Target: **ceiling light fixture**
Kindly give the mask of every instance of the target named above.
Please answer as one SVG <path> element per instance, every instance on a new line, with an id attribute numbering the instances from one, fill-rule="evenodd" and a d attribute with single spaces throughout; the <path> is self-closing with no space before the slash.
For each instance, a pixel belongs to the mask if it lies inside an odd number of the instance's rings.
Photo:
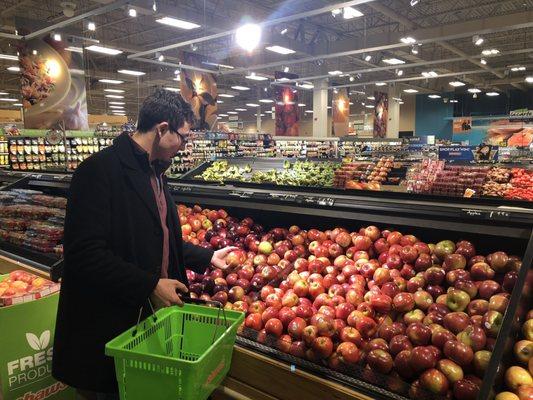
<path id="1" fill-rule="evenodd" d="M 288 73 L 290 69 L 288 66 L 285 66 L 283 69 L 284 73 Z"/>
<path id="2" fill-rule="evenodd" d="M 333 71 L 329 71 L 328 74 L 333 76 L 342 75 L 343 73 L 343 72 L 339 70 L 335 70 Z"/>
<path id="3" fill-rule="evenodd" d="M 375 107 L 372 105 L 365 105 L 366 108 L 372 109 Z"/>
<path id="4" fill-rule="evenodd" d="M 420 1 L 421 0 L 410 0 L 410 5 L 413 7 L 417 5 Z"/>
<path id="5" fill-rule="evenodd" d="M 122 51 L 120 50 L 102 46 L 96 45 L 92 45 L 85 48 L 87 49 L 87 50 L 99 53 L 110 55 L 117 55 L 122 53 Z"/>
<path id="6" fill-rule="evenodd" d="M 305 113 L 311 114 L 312 112 L 313 114 L 313 110 L 306 110 Z"/>
<path id="7" fill-rule="evenodd" d="M 104 89 L 104 92 L 117 93 L 124 93 L 125 91 L 121 89 Z"/>
<path id="8" fill-rule="evenodd" d="M 156 53 L 156 57 L 159 62 L 163 62 L 165 60 L 165 56 L 162 53 L 158 52 Z"/>
<path id="9" fill-rule="evenodd" d="M 511 71 L 515 72 L 520 71 L 525 71 L 526 69 L 526 67 L 524 66 L 513 66 L 515 67 L 511 67 Z"/>
<path id="10" fill-rule="evenodd" d="M 280 33 L 281 35 L 285 35 L 288 31 L 288 28 L 285 28 L 281 30 Z"/>
<path id="11" fill-rule="evenodd" d="M 298 103 L 298 107 L 306 107 L 306 104 L 302 103 Z"/>
<path id="12" fill-rule="evenodd" d="M 251 107 L 258 107 L 261 105 L 254 103 L 246 103 L 246 106 Z"/>
<path id="13" fill-rule="evenodd" d="M 236 30 L 235 39 L 237 44 L 246 51 L 250 52 L 256 48 L 260 42 L 262 33 L 261 28 L 259 25 L 252 23 L 248 23 L 243 25 Z"/>
<path id="14" fill-rule="evenodd" d="M 343 18 L 347 20 L 363 16 L 364 14 L 360 11 L 350 6 L 348 7 L 344 7 L 343 10 Z"/>
<path id="15" fill-rule="evenodd" d="M 118 99 L 122 99 L 125 97 L 122 95 L 105 95 L 105 97 L 109 98 Z"/>
<path id="16" fill-rule="evenodd" d="M 418 44 L 414 44 L 411 48 L 411 53 L 415 55 L 417 55 L 419 52 L 419 46 Z"/>
<path id="17" fill-rule="evenodd" d="M 217 95 L 220 97 L 228 98 L 232 98 L 236 96 L 234 95 L 225 93 L 221 93 Z"/>
<path id="18" fill-rule="evenodd" d="M 16 55 L 0 54 L 0 59 L 16 61 L 18 61 L 18 56 Z"/>
<path id="19" fill-rule="evenodd" d="M 248 109 L 241 108 L 236 108 L 235 111 L 242 112 L 248 111 L 246 110 Z"/>
<path id="20" fill-rule="evenodd" d="M 405 61 L 395 58 L 389 58 L 387 59 L 386 59 L 381 60 L 385 63 L 392 65 L 396 65 L 405 64 Z"/>
<path id="21" fill-rule="evenodd" d="M 472 41 L 474 45 L 479 46 L 484 43 L 484 39 L 480 36 L 479 35 L 475 35 L 472 37 Z"/>
<path id="22" fill-rule="evenodd" d="M 229 115 L 227 114 L 222 113 L 217 115 L 220 117 L 226 117 Z"/>
<path id="23" fill-rule="evenodd" d="M 486 96 L 492 97 L 495 97 L 501 95 L 497 92 L 488 92 L 487 91 Z"/>
<path id="24" fill-rule="evenodd" d="M 217 104 L 222 104 L 225 102 L 222 100 L 217 100 L 217 102 L 216 100 Z"/>
<path id="25" fill-rule="evenodd" d="M 247 79 L 253 80 L 260 81 L 268 80 L 268 78 L 257 74 L 253 72 L 249 75 L 245 76 L 246 80 Z"/>
<path id="26" fill-rule="evenodd" d="M 337 9 L 333 9 L 331 12 L 334 17 L 336 17 L 336 16 L 341 14 L 342 13 L 342 9 L 340 8 L 335 8 Z"/>
<path id="27" fill-rule="evenodd" d="M 406 44 L 414 44 L 416 43 L 416 39 L 410 36 L 406 36 L 408 37 L 403 37 L 399 40 L 403 43 Z"/>
<path id="28" fill-rule="evenodd" d="M 260 99 L 259 102 L 264 103 L 273 103 L 273 100 L 271 99 Z"/>
<path id="29" fill-rule="evenodd" d="M 81 47 L 73 46 L 69 46 L 64 49 L 71 52 L 82 53 L 83 53 L 83 49 Z"/>
<path id="30" fill-rule="evenodd" d="M 414 89 L 410 89 L 412 88 L 408 89 L 404 89 L 403 92 L 408 93 L 418 93 L 418 90 Z"/>
<path id="31" fill-rule="evenodd" d="M 128 16 L 133 18 L 137 17 L 137 10 L 134 8 L 128 7 L 128 8 L 127 12 Z"/>
<path id="32" fill-rule="evenodd" d="M 109 104 L 118 105 L 125 105 L 125 103 L 124 102 L 114 101 L 110 101 Z"/>
<path id="33" fill-rule="evenodd" d="M 378 86 L 384 86 L 387 84 L 384 82 L 376 82 L 375 85 Z"/>
<path id="34" fill-rule="evenodd" d="M 62 39 L 61 34 L 57 33 L 54 33 L 53 35 L 53 39 L 56 41 L 61 41 Z"/>
<path id="35" fill-rule="evenodd" d="M 427 78 L 432 77 L 436 77 L 439 75 L 434 71 L 431 71 L 427 72 L 422 72 L 421 75 Z"/>
<path id="36" fill-rule="evenodd" d="M 124 107 L 122 106 L 114 105 L 110 105 L 109 108 L 114 109 L 124 109 Z"/>
<path id="37" fill-rule="evenodd" d="M 533 76 L 528 76 L 525 78 L 525 82 L 529 83 L 533 83 Z"/>
<path id="38" fill-rule="evenodd" d="M 7 70 L 13 72 L 20 72 L 20 67 L 16 66 L 10 66 L 12 67 L 8 67 Z"/>
<path id="39" fill-rule="evenodd" d="M 164 89 L 172 92 L 180 92 L 180 89 L 179 88 L 171 87 L 164 87 Z"/>
<path id="40" fill-rule="evenodd" d="M 156 18 L 156 22 L 166 25 L 181 29 L 188 30 L 199 28 L 201 25 L 187 21 L 171 17 L 165 17 L 157 19 Z"/>
<path id="41" fill-rule="evenodd" d="M 266 50 L 280 54 L 284 55 L 293 54 L 295 53 L 295 51 L 291 49 L 284 47 L 276 45 L 272 46 L 269 46 L 265 48 Z"/>
<path id="42" fill-rule="evenodd" d="M 238 114 L 238 112 L 232 111 L 228 111 L 227 114 L 232 114 L 233 115 Z"/>
<path id="43" fill-rule="evenodd" d="M 17 102 L 18 100 L 14 98 L 0 98 L 0 101 L 11 102 Z"/>
<path id="44" fill-rule="evenodd" d="M 350 76 L 349 79 L 350 82 L 352 82 L 356 79 L 352 76 Z"/>
<path id="45" fill-rule="evenodd" d="M 457 103 L 460 101 L 453 99 L 449 101 L 451 102 L 449 103 Z"/>
<path id="46" fill-rule="evenodd" d="M 477 88 L 469 88 L 468 91 L 469 93 L 473 93 L 473 94 L 477 93 L 481 93 L 481 90 Z"/>
<path id="47" fill-rule="evenodd" d="M 495 49 L 486 49 L 482 51 L 482 55 L 488 56 L 500 54 L 499 50 Z"/>
<path id="48" fill-rule="evenodd" d="M 121 69 L 117 71 L 117 72 L 122 74 L 136 76 L 141 76 L 146 74 L 145 72 L 132 70 L 122 69 Z"/>
<path id="49" fill-rule="evenodd" d="M 125 82 L 121 80 L 107 79 L 99 79 L 99 82 L 103 83 L 112 84 L 121 84 Z"/>
<path id="50" fill-rule="evenodd" d="M 375 100 L 375 97 L 373 96 L 368 96 L 367 99 L 370 100 Z"/>
<path id="51" fill-rule="evenodd" d="M 251 89 L 248 87 L 236 85 L 237 86 L 232 86 L 231 88 L 235 90 L 243 91 L 247 91 Z"/>
<path id="52" fill-rule="evenodd" d="M 404 72 L 403 70 L 399 69 L 400 70 L 396 70 L 396 75 L 398 76 L 402 76 Z"/>
<path id="53" fill-rule="evenodd" d="M 486 60 L 482 58 L 481 60 L 480 58 L 480 63 L 483 65 L 487 65 L 487 61 Z"/>
<path id="54" fill-rule="evenodd" d="M 87 27 L 88 30 L 91 31 L 95 31 L 96 29 L 96 24 L 93 22 L 88 22 Z"/>
<path id="55" fill-rule="evenodd" d="M 458 87 L 465 86 L 465 83 L 464 83 L 460 81 L 453 81 L 449 82 L 449 86 L 450 85 L 454 87 Z"/>
<path id="56" fill-rule="evenodd" d="M 305 89 L 313 89 L 314 87 L 315 86 L 311 83 L 303 83 L 298 86 Z"/>
<path id="57" fill-rule="evenodd" d="M 442 97 L 439 95 L 435 94 L 432 94 L 428 95 L 428 98 L 435 99 L 439 99 Z"/>
<path id="58" fill-rule="evenodd" d="M 367 62 L 371 61 L 372 57 L 371 55 L 366 55 L 364 58 L 365 61 Z"/>

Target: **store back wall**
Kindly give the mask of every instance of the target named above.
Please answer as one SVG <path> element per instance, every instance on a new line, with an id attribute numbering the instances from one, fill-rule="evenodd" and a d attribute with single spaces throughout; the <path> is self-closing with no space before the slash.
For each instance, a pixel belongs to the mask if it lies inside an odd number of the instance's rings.
<path id="1" fill-rule="evenodd" d="M 452 122 L 449 118 L 453 117 L 454 106 L 448 102 L 446 103 L 441 99 L 432 99 L 428 98 L 427 94 L 416 95 L 415 133 L 416 136 L 423 136 L 434 135 L 438 138 L 452 140 Z"/>

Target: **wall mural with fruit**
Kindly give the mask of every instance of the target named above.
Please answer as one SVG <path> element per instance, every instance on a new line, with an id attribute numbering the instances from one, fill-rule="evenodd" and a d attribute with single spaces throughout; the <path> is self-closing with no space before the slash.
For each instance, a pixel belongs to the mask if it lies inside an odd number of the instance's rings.
<path id="1" fill-rule="evenodd" d="M 70 130 L 89 130 L 83 59 L 83 54 L 76 51 L 67 51 L 64 42 L 52 40 L 48 35 L 46 37 L 23 42 L 18 46 L 20 70 L 22 100 L 24 113 L 24 128 L 29 129 L 47 129 L 61 127 Z"/>
<path id="2" fill-rule="evenodd" d="M 204 247 L 218 249 L 232 244 L 240 248 L 227 256 L 228 270 L 207 270 L 203 275 L 188 271 L 191 296 L 220 301 L 226 308 L 246 312 L 246 320 L 239 334 L 289 354 L 345 373 L 415 398 L 476 399 L 521 265 L 520 257 L 500 251 L 480 255 L 473 242 L 442 240 L 434 244 L 408 233 L 367 226 L 351 232 L 341 227 L 333 227 L 329 230 L 303 229 L 297 226 L 277 227 L 267 230 L 248 217 L 240 220 L 228 215 L 226 211 L 179 205 L 178 210 L 184 240 Z M 519 378 L 507 378 L 512 391 L 519 385 L 514 381 L 531 382 L 530 372 L 521 367 Z M 521 359 L 530 357 L 530 352 L 519 350 Z"/>
<path id="3" fill-rule="evenodd" d="M 339 137 L 344 136 L 348 134 L 350 107 L 350 101 L 348 95 L 347 89 L 340 89 L 334 96 L 332 104 L 332 128 L 333 136 L 337 136 Z"/>
<path id="4" fill-rule="evenodd" d="M 298 92 L 294 90 L 289 86 L 276 86 L 275 93 L 275 136 L 299 136 L 299 121 Z M 276 71 L 275 75 L 276 81 L 283 78 L 292 79 L 297 79 L 299 75 Z"/>

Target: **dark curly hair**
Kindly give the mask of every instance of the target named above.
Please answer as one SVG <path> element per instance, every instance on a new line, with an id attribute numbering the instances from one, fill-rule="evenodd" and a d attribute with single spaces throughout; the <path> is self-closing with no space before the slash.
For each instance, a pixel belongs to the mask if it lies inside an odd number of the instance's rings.
<path id="1" fill-rule="evenodd" d="M 138 119 L 137 130 L 141 133 L 145 133 L 151 130 L 157 124 L 164 122 L 168 122 L 170 130 L 176 132 L 187 122 L 192 125 L 194 124 L 194 114 L 189 104 L 185 101 L 181 95 L 158 87 L 155 92 L 146 98 L 143 102 L 140 109 Z"/>

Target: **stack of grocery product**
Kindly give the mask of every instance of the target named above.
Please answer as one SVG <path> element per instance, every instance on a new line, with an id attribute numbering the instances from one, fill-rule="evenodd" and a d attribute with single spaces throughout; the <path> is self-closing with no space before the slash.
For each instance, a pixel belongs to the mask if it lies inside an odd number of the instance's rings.
<path id="1" fill-rule="evenodd" d="M 372 182 L 377 182 L 381 183 L 386 181 L 388 175 L 392 169 L 394 161 L 394 157 L 381 157 L 369 174 L 366 178 L 367 181 Z"/>
<path id="2" fill-rule="evenodd" d="M 490 167 L 482 166 L 477 167 L 465 166 L 445 165 L 443 170 L 438 172 L 431 188 L 431 193 L 434 194 L 456 197 L 463 197 L 467 189 L 473 191 L 475 196 L 480 196 L 482 191 L 482 187 Z"/>
<path id="3" fill-rule="evenodd" d="M 528 313 L 519 335 L 519 340 L 514 344 L 513 353 L 512 365 L 508 367 L 504 374 L 505 380 L 505 390 L 497 394 L 495 400 L 529 400 L 533 398 L 533 308 Z"/>
<path id="4" fill-rule="evenodd" d="M 19 270 L 15 270 L 6 275 L 0 275 L 0 307 L 13 305 L 35 300 L 47 295 L 57 292 L 59 289 L 59 284 L 53 282 L 33 274 Z"/>
<path id="5" fill-rule="evenodd" d="M 45 195 L 37 191 L 21 189 L 14 189 L 10 191 L 2 192 L 0 196 L 0 239 L 16 245 L 27 247 L 38 252 L 62 254 L 62 248 L 63 228 L 66 204 L 66 198 Z"/>
<path id="6" fill-rule="evenodd" d="M 348 160 L 344 160 L 340 168 L 335 171 L 334 186 L 338 188 L 345 188 L 347 181 L 363 182 L 367 174 L 367 169 L 373 164 L 366 162 L 355 162 Z"/>
<path id="7" fill-rule="evenodd" d="M 228 270 L 207 270 L 203 275 L 188 271 L 191 296 L 222 302 L 226 308 L 246 313 L 245 325 L 239 334 L 291 355 L 406 394 L 413 398 L 476 399 L 489 363 L 509 300 L 522 265 L 520 257 L 509 255 L 502 251 L 480 254 L 473 242 L 444 239 L 434 244 L 408 233 L 368 226 L 352 231 L 337 226 L 325 231 L 312 228 L 307 230 L 295 226 L 265 229 L 250 218 L 239 220 L 228 215 L 225 210 L 211 210 L 179 205 L 178 209 L 184 240 L 215 249 L 230 245 L 239 247 L 227 256 Z"/>
<path id="8" fill-rule="evenodd" d="M 512 174 L 512 179 L 510 180 L 511 188 L 509 188 L 505 194 L 505 198 L 511 199 L 533 201 L 533 171 L 520 168 L 513 168 L 511 172 Z"/>
<path id="9" fill-rule="evenodd" d="M 482 195 L 487 196 L 504 197 L 506 192 L 513 186 L 509 183 L 511 176 L 509 168 L 499 167 L 493 167 L 488 173 L 484 184 L 482 190 Z"/>

